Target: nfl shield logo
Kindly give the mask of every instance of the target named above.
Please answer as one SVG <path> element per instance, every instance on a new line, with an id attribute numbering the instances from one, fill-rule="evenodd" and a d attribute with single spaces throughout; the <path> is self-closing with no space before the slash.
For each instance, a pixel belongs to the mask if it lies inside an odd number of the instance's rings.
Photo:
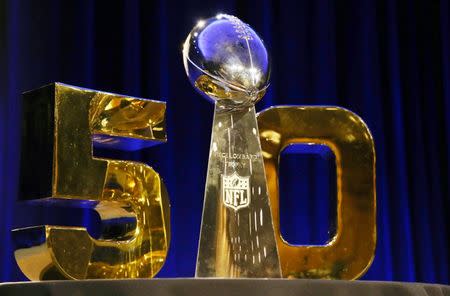
<path id="1" fill-rule="evenodd" d="M 240 177 L 235 171 L 232 175 L 228 176 L 222 175 L 222 197 L 224 205 L 237 211 L 239 209 L 244 208 L 249 206 L 251 197 L 250 192 L 249 176 L 245 177 Z"/>

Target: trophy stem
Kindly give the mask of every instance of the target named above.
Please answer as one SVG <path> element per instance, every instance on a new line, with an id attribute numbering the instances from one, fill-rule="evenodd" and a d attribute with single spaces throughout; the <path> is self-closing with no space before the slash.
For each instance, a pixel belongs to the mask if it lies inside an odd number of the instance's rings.
<path id="1" fill-rule="evenodd" d="M 254 106 L 233 110 L 223 109 L 216 104 L 214 116 L 205 193 L 201 232 L 200 237 L 196 271 L 196 277 L 281 277 L 279 260 L 273 227 L 264 167 Z"/>

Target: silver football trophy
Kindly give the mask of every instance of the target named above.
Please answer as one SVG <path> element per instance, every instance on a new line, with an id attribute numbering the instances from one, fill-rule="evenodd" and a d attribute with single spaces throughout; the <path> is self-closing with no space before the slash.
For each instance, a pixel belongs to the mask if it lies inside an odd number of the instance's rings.
<path id="1" fill-rule="evenodd" d="M 275 239 L 270 205 L 254 104 L 262 98 L 266 91 L 270 72 L 270 66 L 268 53 L 260 37 L 246 24 L 234 16 L 222 14 L 198 22 L 188 36 L 183 47 L 184 66 L 191 82 L 205 97 L 215 103 L 215 107 L 201 229 L 195 277 L 281 277 L 278 253 Z"/>

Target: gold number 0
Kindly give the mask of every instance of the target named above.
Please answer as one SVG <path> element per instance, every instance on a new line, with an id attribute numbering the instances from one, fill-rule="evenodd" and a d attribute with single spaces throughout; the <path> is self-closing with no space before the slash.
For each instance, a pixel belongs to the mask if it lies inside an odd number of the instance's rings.
<path id="1" fill-rule="evenodd" d="M 367 127 L 361 119 L 350 111 L 336 107 L 320 107 L 287 106 L 270 108 L 258 114 L 258 121 L 262 148 L 266 171 L 273 218 L 283 277 L 313 278 L 355 279 L 361 276 L 367 269 L 373 260 L 376 242 L 376 202 L 375 179 L 375 153 L 373 139 Z M 284 241 L 280 232 L 278 178 L 279 155 L 289 144 L 301 143 L 324 144 L 329 146 L 335 154 L 337 171 L 337 229 L 336 234 L 326 246 L 293 246 Z"/>
<path id="2" fill-rule="evenodd" d="M 31 280 L 56 279 L 124 278 L 152 277 L 161 269 L 166 257 L 170 239 L 169 203 L 165 187 L 159 175 L 150 167 L 142 163 L 92 158 L 92 137 L 104 145 L 122 146 L 130 138 L 160 142 L 166 142 L 165 119 L 165 103 L 121 96 L 56 83 L 24 94 L 24 129 L 21 176 L 21 199 L 40 199 L 47 198 L 51 201 L 70 201 L 81 204 L 90 200 L 95 204 L 95 209 L 105 226 L 99 239 L 93 239 L 83 227 L 40 226 L 13 230 L 13 236 L 18 243 L 15 252 L 16 261 L 24 274 Z"/>

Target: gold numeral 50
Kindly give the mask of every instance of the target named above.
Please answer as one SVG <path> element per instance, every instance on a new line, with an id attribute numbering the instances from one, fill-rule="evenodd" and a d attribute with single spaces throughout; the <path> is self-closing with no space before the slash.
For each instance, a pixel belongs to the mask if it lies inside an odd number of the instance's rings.
<path id="1" fill-rule="evenodd" d="M 170 208 L 165 186 L 158 173 L 148 166 L 137 162 L 95 158 L 92 154 L 92 140 L 102 146 L 123 148 L 128 146 L 166 142 L 165 119 L 166 103 L 121 96 L 56 83 L 24 94 L 24 120 L 22 149 L 21 188 L 21 199 L 38 199 L 48 203 L 72 203 L 82 206 L 87 203 L 98 213 L 103 229 L 98 239 L 92 238 L 85 228 L 47 225 L 16 229 L 13 233 L 17 246 L 15 252 L 16 261 L 24 274 L 31 280 L 53 279 L 140 278 L 153 277 L 161 268 L 166 258 L 170 239 Z M 354 279 L 362 275 L 373 260 L 376 240 L 375 150 L 372 137 L 367 127 L 359 117 L 347 110 L 335 107 L 285 106 L 269 108 L 258 115 L 258 122 L 282 272 L 284 277 Z M 294 143 L 323 144 L 329 146 L 336 156 L 337 178 L 337 233 L 328 244 L 323 246 L 292 246 L 281 237 L 279 221 L 278 166 L 281 150 Z"/>

